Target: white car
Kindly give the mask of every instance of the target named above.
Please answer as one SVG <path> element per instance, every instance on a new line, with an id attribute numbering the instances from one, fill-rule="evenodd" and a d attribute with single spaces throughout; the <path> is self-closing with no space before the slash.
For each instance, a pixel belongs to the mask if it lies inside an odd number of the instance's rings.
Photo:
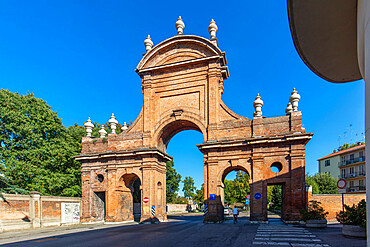
<path id="1" fill-rule="evenodd" d="M 230 215 L 232 213 L 232 209 L 229 207 L 225 207 L 224 210 L 224 215 Z"/>

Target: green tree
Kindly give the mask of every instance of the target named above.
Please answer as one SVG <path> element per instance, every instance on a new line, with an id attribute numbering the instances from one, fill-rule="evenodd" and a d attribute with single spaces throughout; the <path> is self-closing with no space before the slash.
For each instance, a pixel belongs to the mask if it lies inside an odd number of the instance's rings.
<path id="1" fill-rule="evenodd" d="M 167 203 L 173 203 L 175 200 L 177 196 L 177 193 L 176 193 L 179 189 L 179 184 L 181 181 L 181 175 L 177 173 L 175 169 L 174 168 L 174 162 L 172 161 L 167 161 L 166 164 L 166 170 L 167 168 L 166 175 L 166 199 Z"/>
<path id="2" fill-rule="evenodd" d="M 71 136 L 69 132 L 62 124 L 61 120 L 46 102 L 41 99 L 35 98 L 33 94 L 29 94 L 21 96 L 17 93 L 13 93 L 7 90 L 0 90 L 0 173 L 2 174 L 17 187 L 30 191 L 39 191 L 44 195 L 77 196 L 81 195 L 81 184 L 80 163 L 74 160 L 73 156 L 79 154 L 81 144 L 76 141 L 79 138 L 76 130 L 76 136 Z"/>
<path id="3" fill-rule="evenodd" d="M 272 186 L 271 199 L 272 207 L 280 210 L 282 205 L 282 186 L 280 185 L 274 185 Z"/>
<path id="4" fill-rule="evenodd" d="M 316 173 L 313 178 L 314 178 L 314 180 L 318 186 L 319 192 L 319 194 L 337 194 L 338 192 L 337 183 L 337 179 L 336 179 L 328 173 Z"/>
<path id="5" fill-rule="evenodd" d="M 224 189 L 224 197 L 226 202 L 230 204 L 237 202 L 244 203 L 247 195 L 248 194 L 250 193 L 249 180 L 249 175 L 246 173 L 242 171 L 237 171 L 235 179 L 230 181 L 231 180 L 225 180 L 224 183 L 225 188 Z"/>
<path id="6" fill-rule="evenodd" d="M 195 192 L 196 188 L 194 184 L 194 179 L 192 177 L 188 176 L 189 177 L 185 177 L 185 179 L 183 181 L 184 185 L 183 187 L 184 197 L 190 199 L 188 198 L 193 198 L 195 194 L 194 195 L 194 190 Z"/>
<path id="7" fill-rule="evenodd" d="M 319 188 L 314 178 L 315 177 L 308 174 L 306 174 L 305 177 L 305 184 L 307 185 L 311 185 L 312 187 L 312 193 L 315 194 L 319 194 Z"/>
<path id="8" fill-rule="evenodd" d="M 200 208 L 204 203 L 204 184 L 202 184 L 200 189 L 199 190 L 197 189 L 195 193 L 195 196 L 193 198 L 194 202 L 197 202 Z"/>

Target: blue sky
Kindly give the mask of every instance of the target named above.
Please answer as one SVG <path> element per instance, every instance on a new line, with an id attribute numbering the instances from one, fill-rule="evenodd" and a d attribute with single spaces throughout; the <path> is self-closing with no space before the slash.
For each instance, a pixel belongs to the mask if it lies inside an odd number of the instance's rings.
<path id="1" fill-rule="evenodd" d="M 296 87 L 301 97 L 299 104 L 306 130 L 315 134 L 306 149 L 306 172 L 317 173 L 317 159 L 330 153 L 339 145 L 338 138 L 347 132 L 346 142 L 350 141 L 350 123 L 353 130 L 353 141 L 361 139 L 364 131 L 364 81 L 341 84 L 335 84 L 324 81 L 309 70 L 301 60 L 294 47 L 290 34 L 287 14 L 286 1 L 173 1 L 169 2 L 149 1 L 8 1 L 0 1 L 0 87 L 22 94 L 33 92 L 36 97 L 45 99 L 62 120 L 64 125 L 82 124 L 90 116 L 92 120 L 102 123 L 107 121 L 113 111 L 120 123 L 135 120 L 142 106 L 141 80 L 134 70 L 145 52 L 143 41 L 149 33 L 155 45 L 167 38 L 176 35 L 175 22 L 180 14 L 186 25 L 184 33 L 209 37 L 207 28 L 211 19 L 215 20 L 219 28 L 217 35 L 220 49 L 226 52 L 230 74 L 229 79 L 225 80 L 223 99 L 227 106 L 236 113 L 249 118 L 253 117 L 253 101 L 258 92 L 264 101 L 263 116 L 283 116 L 292 88 Z M 203 141 L 202 135 L 194 131 L 186 131 L 174 136 L 168 147 L 168 153 L 174 157 L 175 167 L 182 176 L 193 176 L 198 188 L 203 182 L 203 157 L 195 145 Z"/>

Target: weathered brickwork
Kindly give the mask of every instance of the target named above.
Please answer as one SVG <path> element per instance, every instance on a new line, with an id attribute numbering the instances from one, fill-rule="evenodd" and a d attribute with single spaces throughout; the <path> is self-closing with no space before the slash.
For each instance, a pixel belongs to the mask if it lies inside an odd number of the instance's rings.
<path id="1" fill-rule="evenodd" d="M 307 192 L 307 197 L 308 203 L 310 200 L 314 200 L 320 202 L 324 210 L 329 213 L 327 216 L 327 220 L 330 221 L 336 221 L 336 214 L 342 210 L 342 195 L 340 194 L 312 194 L 312 190 L 311 190 Z M 363 199 L 367 200 L 366 199 L 366 194 L 364 193 L 360 193 L 362 194 L 344 194 L 344 204 L 347 205 L 351 206 L 354 204 L 359 204 L 357 203 Z"/>
<path id="2" fill-rule="evenodd" d="M 82 199 L 78 198 L 66 197 L 42 196 L 36 193 L 36 197 L 32 195 L 23 195 L 5 194 L 3 193 L 5 200 L 0 199 L 0 232 L 11 230 L 15 230 L 39 227 L 54 225 L 61 225 L 61 202 L 70 203 L 80 203 Z"/>
<path id="3" fill-rule="evenodd" d="M 115 222 L 133 220 L 132 203 L 133 181 L 140 179 L 141 199 L 147 197 L 150 202 L 141 204 L 141 220 L 165 220 L 166 172 L 165 161 L 173 159 L 166 154 L 167 145 L 173 136 L 184 130 L 196 130 L 203 134 L 205 141 L 197 146 L 204 155 L 204 173 L 205 203 L 209 205 L 208 214 L 204 217 L 205 221 L 223 221 L 223 181 L 228 172 L 235 170 L 244 170 L 250 174 L 251 193 L 251 219 L 257 221 L 267 220 L 267 186 L 271 184 L 282 184 L 284 189 L 284 198 L 283 219 L 288 220 L 299 220 L 299 210 L 304 208 L 306 199 L 304 186 L 305 164 L 305 146 L 312 136 L 302 128 L 302 112 L 296 111 L 282 117 L 266 118 L 258 117 L 251 119 L 235 114 L 223 102 L 221 98 L 224 88 L 224 81 L 229 75 L 226 63 L 226 55 L 216 46 L 217 42 L 193 35 L 178 35 L 162 42 L 146 53 L 135 70 L 142 79 L 142 91 L 144 95 L 144 102 L 140 114 L 131 126 L 118 135 L 112 133 L 106 138 L 98 138 L 84 137 L 82 141 L 82 153 L 75 158 L 82 162 L 82 221 L 91 222 L 104 220 Z M 277 162 L 282 170 L 278 173 L 271 172 L 270 166 Z M 262 198 L 257 200 L 252 196 L 261 192 Z M 209 194 L 216 194 L 216 200 L 209 200 Z M 151 206 L 155 206 L 155 216 L 151 215 Z"/>

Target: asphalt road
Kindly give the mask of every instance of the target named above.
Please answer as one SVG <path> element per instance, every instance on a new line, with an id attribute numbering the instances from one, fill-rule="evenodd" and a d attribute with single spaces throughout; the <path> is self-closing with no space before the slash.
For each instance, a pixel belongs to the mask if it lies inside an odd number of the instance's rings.
<path id="1" fill-rule="evenodd" d="M 234 225 L 230 216 L 223 224 L 202 224 L 202 215 L 190 214 L 182 216 L 169 216 L 169 222 L 154 224 L 137 224 L 133 223 L 119 226 L 99 225 L 75 226 L 75 228 L 38 229 L 33 231 L 6 233 L 0 234 L 0 243 L 13 242 L 2 246 L 24 246 L 31 247 L 35 246 L 40 247 L 49 246 L 53 247 L 66 246 L 97 246 L 101 247 L 120 246 L 133 246 L 137 247 L 146 246 L 154 247 L 159 246 L 223 246 L 279 246 L 304 247 L 302 246 L 329 247 L 341 246 L 352 247 L 366 247 L 366 240 L 346 238 L 341 234 L 341 224 L 331 224 L 325 229 L 308 229 L 301 226 L 290 226 L 283 224 L 277 215 L 269 215 L 269 224 L 251 224 L 248 219 L 247 215 L 242 213 L 238 223 Z M 74 232 L 65 234 L 68 230 Z"/>
<path id="2" fill-rule="evenodd" d="M 243 246 L 250 245 L 256 232 L 257 225 L 246 224 L 248 218 L 242 217 L 238 224 L 234 224 L 229 220 L 222 224 L 202 224 L 202 216 L 197 215 L 195 216 L 170 216 L 170 221 L 165 223 L 153 224 L 141 224 L 116 227 L 56 236 L 4 245 L 5 246 L 25 246 L 30 247 L 34 246 L 43 247 L 50 246 L 54 247 L 63 246 L 97 246 L 101 247 L 112 246 L 151 246 L 224 246 Z"/>

